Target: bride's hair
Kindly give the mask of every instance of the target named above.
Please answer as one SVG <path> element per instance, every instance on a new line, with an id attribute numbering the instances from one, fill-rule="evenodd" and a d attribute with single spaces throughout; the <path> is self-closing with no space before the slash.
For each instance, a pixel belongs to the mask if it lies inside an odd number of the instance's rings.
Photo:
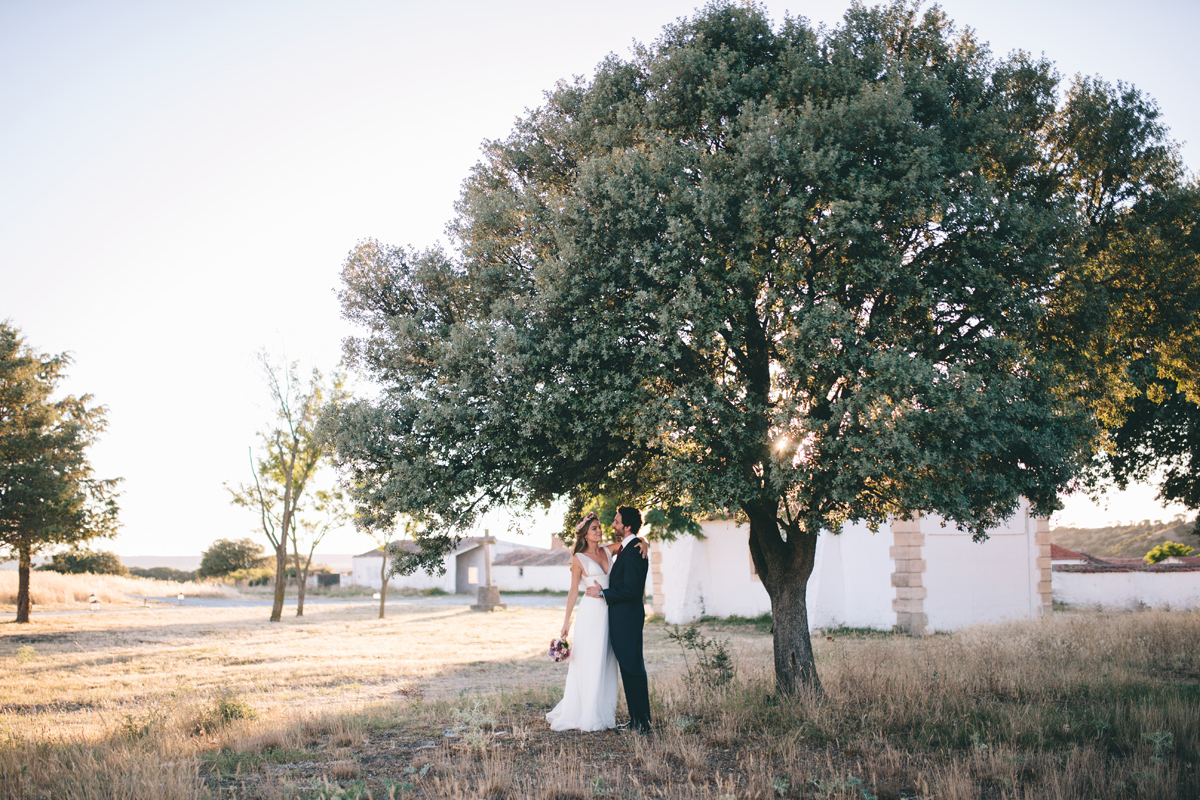
<path id="1" fill-rule="evenodd" d="M 592 522 L 599 519 L 594 512 L 590 512 L 575 526 L 575 531 L 576 539 L 572 551 L 572 555 L 582 552 L 587 549 L 588 544 L 587 537 L 587 532 Z"/>

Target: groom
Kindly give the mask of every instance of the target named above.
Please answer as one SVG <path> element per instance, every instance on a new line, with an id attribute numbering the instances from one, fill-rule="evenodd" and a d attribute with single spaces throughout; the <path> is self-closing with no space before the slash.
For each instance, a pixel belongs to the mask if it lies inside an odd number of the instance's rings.
<path id="1" fill-rule="evenodd" d="M 633 507 L 621 506 L 612 524 L 615 534 L 621 538 L 621 547 L 609 573 L 609 588 L 600 591 L 594 583 L 585 593 L 591 597 L 601 597 L 607 602 L 610 640 L 619 665 L 631 721 L 630 726 L 639 733 L 649 733 L 651 725 L 648 680 L 643 657 L 644 597 L 649 560 L 643 557 L 632 544 L 638 540 L 637 534 L 642 524 L 641 513 Z"/>

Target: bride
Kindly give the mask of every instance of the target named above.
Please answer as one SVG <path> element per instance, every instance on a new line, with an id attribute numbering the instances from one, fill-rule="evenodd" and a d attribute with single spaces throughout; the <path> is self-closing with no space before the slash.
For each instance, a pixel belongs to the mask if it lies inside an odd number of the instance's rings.
<path id="1" fill-rule="evenodd" d="M 609 639 L 609 620 L 606 602 L 602 599 L 578 595 L 581 581 L 597 584 L 602 590 L 608 588 L 609 572 L 618 544 L 603 545 L 603 528 L 594 513 L 590 513 L 575 527 L 576 539 L 571 558 L 572 577 L 561 635 L 566 639 L 575 603 L 579 603 L 563 699 L 546 717 L 552 729 L 557 731 L 570 730 L 594 731 L 616 727 L 615 716 L 618 693 L 619 667 Z M 638 543 L 644 557 L 646 548 Z"/>

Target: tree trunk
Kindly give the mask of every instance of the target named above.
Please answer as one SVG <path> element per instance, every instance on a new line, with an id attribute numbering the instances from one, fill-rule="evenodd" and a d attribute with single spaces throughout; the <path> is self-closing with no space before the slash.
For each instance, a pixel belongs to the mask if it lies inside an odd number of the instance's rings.
<path id="1" fill-rule="evenodd" d="M 302 567 L 298 547 L 298 539 L 294 533 L 292 538 L 293 556 L 297 578 L 297 604 L 296 617 L 302 617 L 303 615 L 307 575 L 308 568 L 311 564 L 311 554 L 306 564 Z"/>
<path id="2" fill-rule="evenodd" d="M 381 585 L 380 600 L 379 619 L 385 619 L 385 608 L 388 578 L 388 550 L 387 545 L 384 545 L 383 550 L 384 555 L 383 560 L 383 565 L 381 569 Z"/>
<path id="3" fill-rule="evenodd" d="M 19 545 L 17 610 L 16 623 L 29 623 L 31 610 L 30 589 L 31 555 L 31 548 L 27 545 Z"/>
<path id="4" fill-rule="evenodd" d="M 801 687 L 820 692 L 820 683 L 816 670 L 806 606 L 807 576 L 788 580 L 773 591 L 768 590 L 772 606 L 774 659 L 777 687 L 782 694 L 793 694 Z"/>
<path id="5" fill-rule="evenodd" d="M 298 595 L 296 617 L 303 617 L 304 603 L 308 570 L 306 567 L 302 572 L 298 566 L 297 569 Z"/>
<path id="6" fill-rule="evenodd" d="M 751 554 L 760 577 L 771 601 L 773 621 L 774 658 L 777 690 L 783 695 L 793 695 L 801 688 L 820 693 L 820 681 L 816 670 L 808 621 L 806 598 L 807 583 L 814 565 L 817 537 L 798 532 L 790 532 L 785 542 L 773 515 L 750 514 Z"/>
<path id="7" fill-rule="evenodd" d="M 276 570 L 274 592 L 274 598 L 270 621 L 275 622 L 280 622 L 282 618 L 282 612 L 285 596 L 287 562 L 286 541 L 286 531 L 282 536 L 279 546 L 276 550 Z"/>

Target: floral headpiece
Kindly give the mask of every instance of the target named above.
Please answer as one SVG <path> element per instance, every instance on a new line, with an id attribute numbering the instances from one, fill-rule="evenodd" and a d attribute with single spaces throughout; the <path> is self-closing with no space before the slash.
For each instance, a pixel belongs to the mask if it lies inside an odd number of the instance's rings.
<path id="1" fill-rule="evenodd" d="M 591 521 L 598 519 L 598 518 L 595 512 L 590 512 L 575 526 L 575 534 L 577 535 L 589 525 Z"/>

